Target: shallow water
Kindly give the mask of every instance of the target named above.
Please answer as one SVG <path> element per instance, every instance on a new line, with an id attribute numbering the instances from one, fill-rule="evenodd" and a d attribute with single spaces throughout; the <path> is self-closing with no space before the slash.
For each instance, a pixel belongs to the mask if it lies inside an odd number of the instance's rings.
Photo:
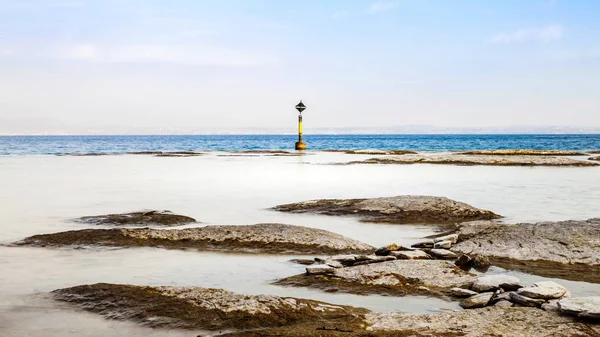
<path id="1" fill-rule="evenodd" d="M 600 189 L 590 188 L 600 177 L 599 168 L 532 167 L 476 167 L 433 165 L 362 165 L 336 166 L 319 164 L 360 159 L 364 156 L 333 153 L 312 153 L 299 157 L 220 157 L 218 152 L 204 156 L 187 158 L 161 158 L 141 156 L 71 157 L 39 156 L 0 157 L 0 243 L 6 244 L 34 234 L 54 232 L 87 227 L 67 220 L 80 216 L 151 209 L 167 209 L 196 218 L 204 224 L 249 224 L 263 222 L 280 222 L 327 229 L 377 246 L 393 242 L 409 244 L 433 233 L 434 227 L 423 225 L 390 225 L 361 223 L 355 218 L 277 213 L 266 209 L 279 204 L 309 199 L 389 196 L 405 194 L 423 194 L 445 196 L 502 214 L 508 222 L 525 221 L 584 219 L 600 216 Z M 104 336 L 138 336 L 167 335 L 132 324 L 106 321 L 97 316 L 69 309 L 35 295 L 63 287 L 98 282 L 215 287 L 242 293 L 267 293 L 285 296 L 303 297 L 385 311 L 426 312 L 457 309 L 456 303 L 421 297 L 401 298 L 324 293 L 315 290 L 279 287 L 268 284 L 273 280 L 303 272 L 304 267 L 287 262 L 292 256 L 203 253 L 145 248 L 133 249 L 97 249 L 75 250 L 16 247 L 0 247 L 0 336 L 58 336 L 69 335 Z M 576 295 L 599 295 L 600 286 L 560 280 Z M 519 276 L 527 283 L 543 278 L 494 268 L 490 273 L 505 272 Z M 168 331 L 173 336 L 193 336 L 190 332 Z"/>

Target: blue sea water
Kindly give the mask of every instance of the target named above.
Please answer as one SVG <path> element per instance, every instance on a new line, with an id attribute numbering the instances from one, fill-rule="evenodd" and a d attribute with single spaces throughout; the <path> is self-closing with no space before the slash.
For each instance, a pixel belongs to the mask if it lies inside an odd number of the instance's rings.
<path id="1" fill-rule="evenodd" d="M 245 150 L 264 150 L 268 149 L 293 150 L 297 136 L 293 135 L 182 135 L 170 136 L 158 135 L 156 136 L 0 136 L 0 155 L 34 155 L 76 153 L 121 153 L 138 151 L 222 150 L 226 151 Z M 309 150 L 338 149 L 401 149 L 423 151 L 489 150 L 494 149 L 542 149 L 565 150 L 600 150 L 600 134 L 568 135 L 432 135 L 385 135 L 305 135 L 305 139 Z"/>

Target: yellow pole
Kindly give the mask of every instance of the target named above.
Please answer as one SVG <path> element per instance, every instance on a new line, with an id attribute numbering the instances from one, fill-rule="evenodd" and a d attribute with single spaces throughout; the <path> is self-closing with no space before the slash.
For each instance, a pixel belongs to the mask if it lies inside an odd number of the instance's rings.
<path id="1" fill-rule="evenodd" d="M 299 118 L 298 127 L 299 135 L 298 142 L 296 142 L 295 147 L 296 150 L 305 150 L 306 148 L 306 143 L 303 142 L 302 135 L 303 131 L 302 126 L 302 116 L 300 113 Z"/>

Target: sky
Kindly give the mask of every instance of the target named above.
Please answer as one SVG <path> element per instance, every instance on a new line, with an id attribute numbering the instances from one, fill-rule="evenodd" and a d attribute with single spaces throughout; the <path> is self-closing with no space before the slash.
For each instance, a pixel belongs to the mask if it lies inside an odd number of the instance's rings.
<path id="1" fill-rule="evenodd" d="M 0 0 L 0 131 L 18 133 L 116 133 L 128 130 L 160 133 L 252 128 L 295 129 L 297 116 L 294 106 L 301 98 L 308 107 L 304 114 L 305 133 L 312 128 L 360 127 L 377 128 L 412 125 L 432 125 L 440 127 L 475 127 L 520 125 L 600 127 L 600 1 L 568 0 L 389 0 L 211 0 Z"/>

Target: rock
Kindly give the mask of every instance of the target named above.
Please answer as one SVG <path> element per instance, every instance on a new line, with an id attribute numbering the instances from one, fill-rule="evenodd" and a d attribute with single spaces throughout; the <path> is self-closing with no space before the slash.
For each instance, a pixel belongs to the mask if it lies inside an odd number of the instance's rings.
<path id="1" fill-rule="evenodd" d="M 433 240 L 427 240 L 429 241 L 424 241 L 416 243 L 410 246 L 413 248 L 432 248 L 434 247 L 434 243 Z"/>
<path id="2" fill-rule="evenodd" d="M 534 307 L 539 307 L 546 302 L 545 300 L 541 299 L 535 299 L 524 296 L 519 294 L 515 292 L 510 292 L 510 298 L 512 302 L 525 306 Z"/>
<path id="3" fill-rule="evenodd" d="M 522 288 L 517 291 L 518 294 L 531 298 L 538 299 L 558 299 L 564 296 L 567 290 L 562 286 L 554 282 L 550 281 L 543 281 L 532 284 L 533 286 Z"/>
<path id="4" fill-rule="evenodd" d="M 347 266 L 354 264 L 356 261 L 356 255 L 336 255 L 328 258 L 328 260 L 336 261 L 341 263 L 342 265 Z"/>
<path id="5" fill-rule="evenodd" d="M 483 273 L 488 271 L 488 270 L 491 265 L 490 259 L 484 256 L 475 256 L 472 261 L 472 264 L 474 268 L 478 271 Z"/>
<path id="6" fill-rule="evenodd" d="M 465 155 L 500 155 L 513 156 L 517 155 L 542 156 L 584 156 L 586 153 L 570 151 L 552 150 L 535 150 L 529 149 L 523 150 L 519 149 L 513 150 L 506 150 L 484 150 L 470 151 L 459 153 Z"/>
<path id="7" fill-rule="evenodd" d="M 541 305 L 541 309 L 546 311 L 555 312 L 560 312 L 558 305 L 558 300 L 551 300 Z"/>
<path id="8" fill-rule="evenodd" d="M 423 337 L 427 336 L 472 337 L 492 336 L 497 337 L 538 337 L 542 336 L 553 337 L 579 336 L 584 337 L 600 336 L 600 325 L 589 324 L 578 322 L 570 317 L 533 308 L 509 308 L 493 306 L 484 308 L 431 314 L 392 313 L 379 313 L 371 312 L 366 315 L 367 330 L 375 337 L 384 336 L 408 336 Z"/>
<path id="9" fill-rule="evenodd" d="M 490 301 L 494 294 L 491 292 L 486 292 L 484 293 L 478 294 L 465 299 L 459 303 L 460 306 L 465 309 L 469 309 L 485 307 Z"/>
<path id="10" fill-rule="evenodd" d="M 440 248 L 447 249 L 451 248 L 452 244 L 452 242 L 450 241 L 441 241 L 434 243 L 434 248 Z"/>
<path id="11" fill-rule="evenodd" d="M 464 271 L 456 267 L 450 262 L 442 260 L 397 260 L 385 262 L 335 269 L 333 274 L 315 277 L 307 276 L 303 274 L 285 278 L 274 283 L 278 285 L 304 287 L 311 287 L 326 290 L 334 288 L 340 291 L 357 294 L 380 294 L 402 296 L 409 294 L 424 294 L 418 287 L 426 287 L 430 289 L 427 295 L 445 298 L 452 288 L 467 287 L 476 279 L 475 275 Z"/>
<path id="12" fill-rule="evenodd" d="M 486 275 L 476 279 L 471 288 L 473 290 L 477 292 L 495 291 L 500 288 L 507 290 L 512 290 L 520 288 L 520 280 L 514 276 L 504 275 Z"/>
<path id="13" fill-rule="evenodd" d="M 324 263 L 324 264 L 334 268 L 342 268 L 344 267 L 343 264 L 337 261 L 331 260 L 326 260 Z"/>
<path id="14" fill-rule="evenodd" d="M 357 262 L 356 262 L 352 265 L 363 265 L 367 264 L 376 263 L 387 261 L 396 260 L 396 257 L 392 256 L 382 256 L 370 255 L 368 256 L 364 256 L 364 258 L 357 258 Z"/>
<path id="15" fill-rule="evenodd" d="M 496 292 L 491 302 L 494 303 L 504 300 L 507 301 L 511 301 L 510 294 L 513 292 L 502 292 L 496 291 Z"/>
<path id="16" fill-rule="evenodd" d="M 455 244 L 457 242 L 458 238 L 458 234 L 449 234 L 451 235 L 447 235 L 436 238 L 433 239 L 434 243 L 440 242 L 443 241 L 449 241 L 452 243 L 450 244 Z"/>
<path id="17" fill-rule="evenodd" d="M 143 212 L 137 212 L 121 214 L 113 214 L 94 216 L 88 216 L 75 219 L 76 222 L 88 224 L 99 225 L 131 226 L 135 225 L 152 226 L 176 226 L 196 222 L 195 218 L 174 214 L 169 211 L 147 211 Z"/>
<path id="18" fill-rule="evenodd" d="M 318 275 L 329 274 L 333 274 L 335 270 L 335 268 L 328 265 L 322 264 L 324 265 L 319 265 L 311 266 L 306 268 L 306 274 L 309 275 Z"/>
<path id="19" fill-rule="evenodd" d="M 420 250 L 416 250 L 412 251 L 400 251 L 392 252 L 392 256 L 400 260 L 406 260 L 427 259 L 431 259 L 430 255 Z"/>
<path id="20" fill-rule="evenodd" d="M 298 264 L 305 265 L 312 265 L 316 262 L 314 260 L 306 259 L 292 259 L 287 262 Z"/>
<path id="21" fill-rule="evenodd" d="M 429 253 L 438 258 L 445 259 L 453 259 L 457 258 L 457 255 L 454 253 L 448 250 L 442 249 L 432 249 Z"/>
<path id="22" fill-rule="evenodd" d="M 424 223 L 429 224 L 453 224 L 457 222 L 476 220 L 487 220 L 500 218 L 500 216 L 490 211 L 479 209 L 467 204 L 441 197 L 404 195 L 404 196 L 364 199 L 327 199 L 306 201 L 297 203 L 275 206 L 274 210 L 285 212 L 302 213 L 311 213 L 331 215 L 349 215 L 361 217 L 366 221 L 400 224 Z"/>
<path id="23" fill-rule="evenodd" d="M 495 265 L 508 269 L 516 269 L 543 276 L 596 283 L 600 283 L 600 255 L 597 250 L 600 245 L 600 218 L 581 221 L 542 222 L 533 224 L 527 223 L 509 225 L 486 221 L 462 224 L 459 230 L 461 241 L 454 245 L 452 250 L 457 252 L 489 257 Z"/>
<path id="24" fill-rule="evenodd" d="M 455 265 L 462 268 L 463 269 L 468 270 L 472 268 L 473 264 L 473 259 L 469 256 L 465 254 L 461 254 L 457 259 L 455 262 Z"/>
<path id="25" fill-rule="evenodd" d="M 596 296 L 593 297 L 566 298 L 559 300 L 557 304 L 560 311 L 565 314 L 579 316 L 577 317 L 596 319 L 600 319 L 600 296 Z"/>
<path id="26" fill-rule="evenodd" d="M 400 246 L 394 243 L 391 244 L 387 246 L 378 248 L 375 252 L 375 255 L 382 256 L 388 256 L 393 251 L 397 251 L 402 248 L 401 244 Z"/>
<path id="27" fill-rule="evenodd" d="M 507 300 L 500 300 L 493 305 L 496 307 L 504 307 L 508 308 L 509 307 L 513 307 L 514 305 L 513 303 Z"/>
<path id="28" fill-rule="evenodd" d="M 141 228 L 92 229 L 71 231 L 51 234 L 35 235 L 17 243 L 17 245 L 63 247 L 83 247 L 96 246 L 119 247 L 157 247 L 175 249 L 194 249 L 204 251 L 218 251 L 254 253 L 299 254 L 328 254 L 355 253 L 370 253 L 374 251 L 373 247 L 352 239 L 334 233 L 319 229 L 298 226 L 278 224 L 259 224 L 255 225 L 244 225 L 208 226 L 197 228 L 191 228 L 168 230 Z"/>
<path id="29" fill-rule="evenodd" d="M 412 154 L 416 154 L 417 152 L 405 150 L 387 150 L 371 149 L 373 150 L 366 149 L 350 150 L 330 149 L 325 150 L 321 150 L 324 152 L 339 152 L 347 154 L 351 154 L 372 155 L 397 155 Z"/>
<path id="30" fill-rule="evenodd" d="M 550 156 L 516 155 L 512 156 L 494 155 L 471 155 L 449 154 L 427 155 L 408 155 L 399 156 L 389 156 L 372 158 L 360 161 L 354 161 L 344 164 L 348 165 L 361 164 L 431 164 L 454 165 L 463 165 L 502 166 L 553 166 L 572 167 L 595 166 L 600 165 L 592 161 L 580 160 L 562 157 Z"/>
<path id="31" fill-rule="evenodd" d="M 479 294 L 476 292 L 468 289 L 460 288 L 452 288 L 451 290 L 450 288 L 450 292 L 453 296 L 460 297 L 469 297 Z"/>
<path id="32" fill-rule="evenodd" d="M 588 160 L 595 161 L 600 161 L 600 156 L 594 156 L 596 157 L 592 157 L 588 158 Z"/>
<path id="33" fill-rule="evenodd" d="M 344 321 L 349 323 L 353 320 L 361 320 L 369 310 L 325 303 L 311 300 L 267 295 L 242 295 L 218 289 L 211 289 L 196 287 L 154 287 L 112 284 L 94 284 L 56 290 L 51 293 L 56 300 L 73 304 L 87 311 L 100 314 L 110 319 L 135 321 L 152 328 L 161 328 L 217 331 L 239 329 L 260 329 L 318 321 L 335 321 L 345 316 L 352 318 Z"/>

